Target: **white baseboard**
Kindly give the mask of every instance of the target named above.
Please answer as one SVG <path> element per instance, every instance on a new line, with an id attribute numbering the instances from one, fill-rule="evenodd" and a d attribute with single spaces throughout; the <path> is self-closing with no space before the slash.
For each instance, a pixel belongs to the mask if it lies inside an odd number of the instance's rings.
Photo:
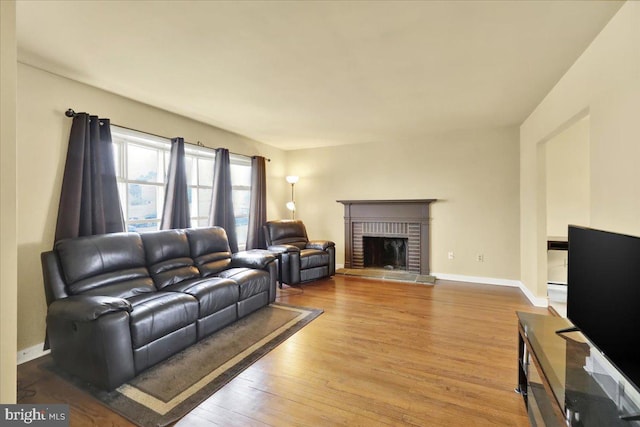
<path id="1" fill-rule="evenodd" d="M 441 273 L 430 273 L 438 279 L 445 280 L 457 281 L 493 285 L 513 287 L 518 287 L 524 293 L 527 298 L 534 306 L 541 307 L 548 307 L 548 299 L 535 297 L 531 292 L 521 281 L 517 280 L 472 276 Z"/>
<path id="2" fill-rule="evenodd" d="M 17 356 L 17 364 L 19 365 L 35 359 L 50 353 L 50 350 L 43 350 L 44 343 L 40 343 L 25 349 L 18 351 Z"/>
<path id="3" fill-rule="evenodd" d="M 344 264 L 336 264 L 335 266 L 336 270 L 341 269 L 345 268 L 344 267 Z"/>

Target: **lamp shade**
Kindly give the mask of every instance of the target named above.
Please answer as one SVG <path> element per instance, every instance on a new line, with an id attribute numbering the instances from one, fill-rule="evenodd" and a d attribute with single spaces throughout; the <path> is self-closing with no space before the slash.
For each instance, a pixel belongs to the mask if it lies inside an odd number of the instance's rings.
<path id="1" fill-rule="evenodd" d="M 286 203 L 286 205 L 287 209 L 291 211 L 295 211 L 296 209 L 295 203 L 292 201 L 290 201 Z"/>
<path id="2" fill-rule="evenodd" d="M 286 176 L 286 179 L 288 183 L 293 184 L 297 183 L 299 179 L 299 177 L 298 176 L 290 175 L 291 176 Z"/>

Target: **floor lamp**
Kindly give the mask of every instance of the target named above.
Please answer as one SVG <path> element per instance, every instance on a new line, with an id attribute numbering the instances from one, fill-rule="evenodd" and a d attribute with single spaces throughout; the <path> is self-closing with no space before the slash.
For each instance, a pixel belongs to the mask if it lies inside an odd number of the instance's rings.
<path id="1" fill-rule="evenodd" d="M 295 219 L 295 215 L 296 207 L 294 199 L 294 187 L 297 182 L 298 182 L 299 178 L 300 177 L 296 176 L 290 175 L 292 176 L 286 176 L 286 181 L 291 184 L 291 201 L 287 202 L 286 206 L 292 213 L 292 219 Z"/>

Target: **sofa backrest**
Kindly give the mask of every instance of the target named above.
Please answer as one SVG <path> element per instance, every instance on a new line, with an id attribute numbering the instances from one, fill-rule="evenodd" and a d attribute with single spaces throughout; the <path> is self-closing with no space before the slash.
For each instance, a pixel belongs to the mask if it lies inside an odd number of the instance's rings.
<path id="1" fill-rule="evenodd" d="M 264 227 L 266 241 L 268 246 L 275 245 L 294 245 L 301 249 L 304 249 L 308 243 L 308 239 L 305 226 L 301 220 L 276 220 L 274 221 L 268 221 Z"/>
<path id="2" fill-rule="evenodd" d="M 58 241 L 55 245 L 55 249 L 63 275 L 69 295 L 85 294 L 110 296 L 126 298 L 137 294 L 156 291 L 155 287 L 147 269 L 142 240 L 137 233 L 113 233 L 104 235 L 89 236 Z"/>
<path id="3" fill-rule="evenodd" d="M 146 255 L 146 260 L 149 271 L 157 288 L 161 289 L 167 286 L 189 279 L 199 277 L 199 271 L 195 266 L 190 251 L 190 245 L 184 230 L 161 230 L 163 231 L 149 232 L 140 235 L 142 239 Z"/>
<path id="4" fill-rule="evenodd" d="M 228 268 L 231 262 L 231 252 L 228 241 L 226 232 L 223 228 L 214 226 L 215 227 L 195 228 L 185 230 L 188 238 L 192 257 L 202 277 L 210 276 Z"/>

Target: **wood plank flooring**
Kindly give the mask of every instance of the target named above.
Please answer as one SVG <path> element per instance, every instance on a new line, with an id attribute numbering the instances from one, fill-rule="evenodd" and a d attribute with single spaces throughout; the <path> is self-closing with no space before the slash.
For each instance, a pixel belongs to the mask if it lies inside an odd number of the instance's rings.
<path id="1" fill-rule="evenodd" d="M 177 426 L 360 426 L 528 426 L 528 420 L 521 397 L 513 391 L 517 381 L 517 329 L 516 310 L 543 313 L 548 310 L 532 307 L 518 288 L 440 281 L 434 286 L 337 276 L 329 279 L 279 291 L 278 300 L 284 303 L 322 308 L 326 312 L 241 374 L 180 421 Z M 41 368 L 42 358 L 19 366 L 20 403 L 67 403 L 71 405 L 71 426 L 132 426 L 130 422 L 111 412 L 72 385 Z"/>

